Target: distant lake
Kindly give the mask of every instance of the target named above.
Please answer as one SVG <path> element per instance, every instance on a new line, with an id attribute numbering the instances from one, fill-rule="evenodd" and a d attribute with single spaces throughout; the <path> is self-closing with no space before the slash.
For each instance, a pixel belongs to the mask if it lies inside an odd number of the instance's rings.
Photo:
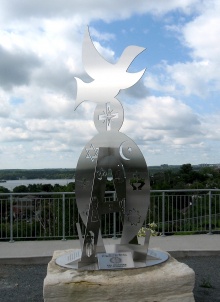
<path id="1" fill-rule="evenodd" d="M 25 180 L 22 179 L 18 180 L 8 180 L 5 182 L 0 182 L 0 186 L 4 187 L 10 190 L 11 191 L 16 187 L 22 185 L 28 186 L 30 184 L 50 184 L 54 186 L 56 184 L 62 185 L 66 185 L 70 183 L 71 182 L 75 182 L 75 179 L 23 179 Z"/>

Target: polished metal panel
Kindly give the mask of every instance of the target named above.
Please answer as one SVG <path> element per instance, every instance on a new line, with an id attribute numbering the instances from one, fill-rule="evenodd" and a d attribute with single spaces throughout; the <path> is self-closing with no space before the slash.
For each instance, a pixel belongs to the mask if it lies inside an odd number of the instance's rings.
<path id="1" fill-rule="evenodd" d="M 96 50 L 91 40 L 88 28 L 84 36 L 82 55 L 85 70 L 92 79 L 88 84 L 76 78 L 77 84 L 77 95 L 75 109 L 84 101 L 89 100 L 97 103 L 94 114 L 94 123 L 97 130 L 98 134 L 87 143 L 82 152 L 79 158 L 76 170 L 75 181 L 76 199 L 79 213 L 85 226 L 85 233 L 83 241 L 80 233 L 82 244 L 82 255 L 80 261 L 78 261 L 78 268 L 84 268 L 89 265 L 97 262 L 97 254 L 102 253 L 106 254 L 106 250 L 102 241 L 98 242 L 101 226 L 100 224 L 102 215 L 108 213 L 119 213 L 123 223 L 123 229 L 120 247 L 117 247 L 119 252 L 122 248 L 124 253 L 128 252 L 132 254 L 133 259 L 142 260 L 146 261 L 148 241 L 141 248 L 137 244 L 137 233 L 142 226 L 146 216 L 150 200 L 149 194 L 150 190 L 147 166 L 144 158 L 140 150 L 134 142 L 124 134 L 119 131 L 123 123 L 124 115 L 123 107 L 120 102 L 116 97 L 120 90 L 127 88 L 135 84 L 141 77 L 145 70 L 135 73 L 129 73 L 127 70 L 134 58 L 145 49 L 135 46 L 130 46 L 125 49 L 117 63 L 113 64 L 106 61 Z M 116 200 L 113 202 L 105 202 L 106 183 L 109 169 L 111 172 L 116 193 Z"/>

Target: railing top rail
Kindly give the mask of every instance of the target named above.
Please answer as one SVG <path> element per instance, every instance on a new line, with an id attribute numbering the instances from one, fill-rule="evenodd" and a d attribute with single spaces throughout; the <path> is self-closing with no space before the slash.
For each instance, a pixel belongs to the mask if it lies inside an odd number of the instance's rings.
<path id="1" fill-rule="evenodd" d="M 24 192 L 20 193 L 0 193 L 0 196 L 16 196 L 33 195 L 46 195 L 44 196 L 51 195 L 75 195 L 75 192 Z M 209 192 L 220 192 L 220 189 L 172 189 L 170 190 L 150 190 L 150 193 L 164 193 L 162 192 L 169 193 L 188 192 L 194 193 Z M 111 194 L 112 194 L 116 191 L 106 191 L 106 193 Z"/>
<path id="2" fill-rule="evenodd" d="M 75 196 L 75 192 L 24 192 L 20 193 L 0 193 L 0 196 L 15 196 L 30 195 L 61 195 L 65 194 L 66 195 L 70 195 L 74 194 Z"/>
<path id="3" fill-rule="evenodd" d="M 153 190 L 149 191 L 152 193 L 169 192 L 220 192 L 220 189 L 172 189 L 170 190 Z"/>

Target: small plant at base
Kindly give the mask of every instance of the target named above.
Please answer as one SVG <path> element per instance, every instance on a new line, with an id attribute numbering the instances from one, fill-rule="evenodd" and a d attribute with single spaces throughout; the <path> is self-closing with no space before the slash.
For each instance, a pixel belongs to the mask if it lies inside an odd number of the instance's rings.
<path id="1" fill-rule="evenodd" d="M 209 278 L 205 279 L 207 278 L 203 278 L 201 283 L 200 286 L 200 287 L 207 288 L 213 288 L 213 286 L 212 286 L 210 281 Z"/>
<path id="2" fill-rule="evenodd" d="M 144 227 L 141 228 L 138 233 L 138 237 L 145 237 L 147 229 L 148 230 L 152 231 L 151 232 L 151 236 L 158 236 L 159 233 L 156 231 L 157 225 L 157 224 L 153 222 L 148 224 L 148 228 Z"/>

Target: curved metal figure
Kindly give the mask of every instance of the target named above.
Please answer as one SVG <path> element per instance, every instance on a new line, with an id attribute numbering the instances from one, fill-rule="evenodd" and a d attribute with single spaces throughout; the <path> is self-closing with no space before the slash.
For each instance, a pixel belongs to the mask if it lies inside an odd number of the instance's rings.
<path id="1" fill-rule="evenodd" d="M 87 143 L 79 158 L 76 170 L 75 181 L 75 187 L 77 204 L 80 215 L 86 228 L 82 251 L 81 261 L 78 266 L 94 262 L 96 253 L 106 251 L 101 241 L 100 228 L 101 215 L 113 212 L 120 212 L 123 219 L 123 229 L 121 241 L 121 245 L 138 242 L 134 240 L 146 217 L 150 199 L 149 194 L 150 190 L 147 167 L 145 160 L 140 150 L 134 142 L 124 134 L 119 131 L 122 125 L 124 117 L 123 108 L 119 100 L 115 98 L 120 89 L 129 87 L 137 82 L 145 71 L 134 73 L 128 73 L 127 70 L 132 61 L 144 48 L 133 46 L 126 48 L 117 64 L 108 63 L 102 58 L 96 50 L 90 38 L 88 29 L 86 30 L 83 46 L 83 59 L 85 70 L 95 79 L 90 83 L 85 83 L 77 78 L 77 92 L 76 107 L 85 100 L 91 100 L 98 103 L 94 115 L 94 123 L 99 133 Z M 112 202 L 105 202 L 104 198 L 107 179 L 109 169 L 111 169 L 117 197 L 116 201 Z"/>

